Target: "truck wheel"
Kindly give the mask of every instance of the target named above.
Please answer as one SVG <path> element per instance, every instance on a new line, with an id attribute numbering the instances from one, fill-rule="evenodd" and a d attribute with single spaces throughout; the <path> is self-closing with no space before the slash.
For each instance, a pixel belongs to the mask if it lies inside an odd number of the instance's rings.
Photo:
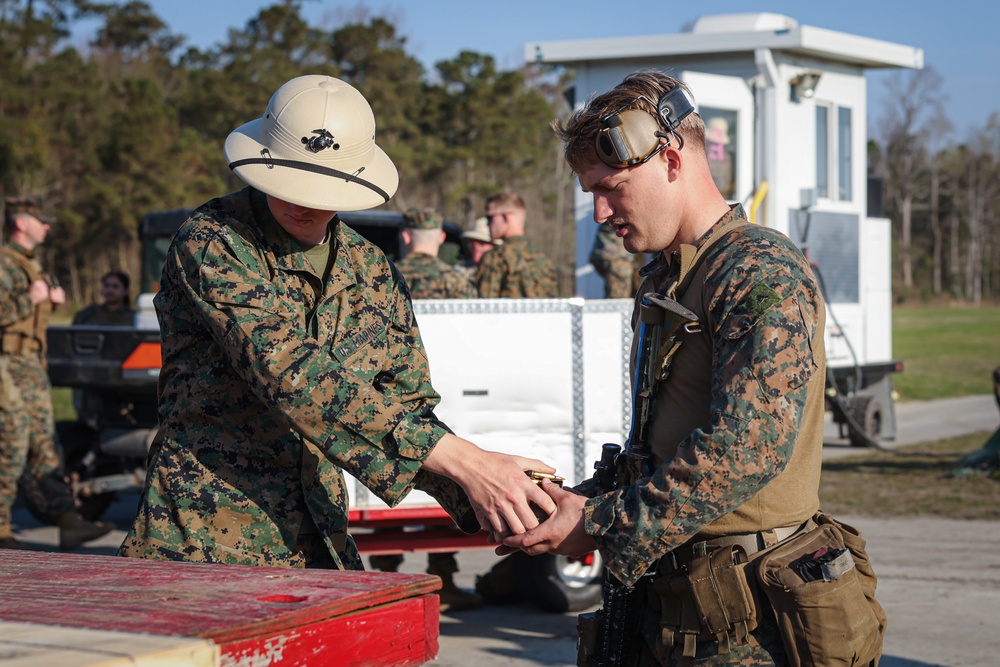
<path id="1" fill-rule="evenodd" d="M 560 613 L 580 611 L 594 606 L 601 602 L 604 567 L 599 552 L 594 551 L 579 559 L 548 554 L 526 559 L 526 571 L 522 572 L 518 584 L 521 596 L 543 610 Z"/>
<path id="2" fill-rule="evenodd" d="M 883 420 L 883 407 L 881 401 L 875 396 L 863 396 L 853 399 L 851 405 L 851 415 L 864 432 L 872 439 L 877 439 L 881 436 Z M 868 447 L 869 445 L 866 441 L 852 433 L 850 437 L 851 445 L 855 447 Z"/>

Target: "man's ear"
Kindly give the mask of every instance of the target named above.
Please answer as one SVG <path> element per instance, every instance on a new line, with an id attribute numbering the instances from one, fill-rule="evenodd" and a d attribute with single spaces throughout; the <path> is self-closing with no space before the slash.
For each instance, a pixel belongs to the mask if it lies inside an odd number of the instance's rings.
<path id="1" fill-rule="evenodd" d="M 674 181 L 679 178 L 680 172 L 684 165 L 684 154 L 673 145 L 668 145 L 657 157 L 662 160 L 663 165 L 667 171 L 667 175 L 670 181 Z"/>
<path id="2" fill-rule="evenodd" d="M 439 245 L 445 243 L 447 237 L 446 233 L 443 229 L 440 233 L 439 240 Z"/>
<path id="3" fill-rule="evenodd" d="M 412 239 L 412 235 L 409 229 L 405 228 L 401 230 L 401 234 L 404 244 L 410 245 Z"/>

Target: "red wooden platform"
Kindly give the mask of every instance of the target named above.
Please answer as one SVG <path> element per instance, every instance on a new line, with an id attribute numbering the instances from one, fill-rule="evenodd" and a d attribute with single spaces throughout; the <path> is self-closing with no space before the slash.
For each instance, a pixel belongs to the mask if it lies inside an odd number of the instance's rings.
<path id="1" fill-rule="evenodd" d="M 0 550 L 0 620 L 102 630 L 202 638 L 219 645 L 222 665 L 310 665 L 419 665 L 438 656 L 439 597 L 432 594 L 441 584 L 436 577 L 395 573 L 315 570 L 234 566 L 25 551 Z"/>

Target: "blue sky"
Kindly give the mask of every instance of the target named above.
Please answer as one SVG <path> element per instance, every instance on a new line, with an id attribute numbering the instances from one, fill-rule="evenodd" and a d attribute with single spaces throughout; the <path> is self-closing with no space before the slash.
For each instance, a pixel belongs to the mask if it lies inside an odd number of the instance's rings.
<path id="1" fill-rule="evenodd" d="M 972 130 L 984 126 L 991 112 L 1000 112 L 1000 41 L 995 37 L 1000 4 L 987 0 L 960 0 L 942 5 L 910 0 L 878 0 L 826 2 L 807 0 L 752 2 L 733 0 L 709 0 L 697 3 L 669 3 L 658 0 L 624 0 L 614 4 L 603 0 L 507 0 L 487 3 L 474 0 L 302 0 L 303 12 L 311 24 L 330 29 L 363 11 L 389 17 L 407 40 L 408 50 L 431 71 L 435 62 L 455 57 L 462 49 L 492 54 L 504 70 L 523 64 L 523 47 L 526 42 L 675 33 L 701 15 L 741 12 L 769 12 L 783 14 L 803 24 L 924 48 L 924 61 L 942 75 L 947 114 L 956 127 L 955 137 L 963 140 Z M 147 0 L 174 32 L 187 36 L 189 45 L 206 48 L 225 39 L 229 28 L 242 28 L 261 8 L 274 4 L 276 0 Z M 869 113 L 874 118 L 882 114 L 884 70 L 869 73 Z"/>

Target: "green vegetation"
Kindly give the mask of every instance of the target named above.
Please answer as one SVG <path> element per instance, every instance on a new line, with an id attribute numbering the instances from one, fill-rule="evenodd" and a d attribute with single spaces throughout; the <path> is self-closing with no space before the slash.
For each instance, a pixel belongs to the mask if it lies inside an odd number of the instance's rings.
<path id="1" fill-rule="evenodd" d="M 911 399 L 926 400 L 938 398 L 992 393 L 992 370 L 1000 365 L 1000 307 L 896 307 L 893 311 L 894 357 L 904 363 L 904 371 L 893 378 L 894 385 L 902 400 Z"/>
<path id="2" fill-rule="evenodd" d="M 824 510 L 835 515 L 854 515 L 882 517 L 931 516 L 965 519 L 1000 519 L 1000 483 L 995 475 L 975 474 L 957 477 L 951 476 L 958 461 L 968 453 L 980 448 L 988 438 L 986 433 L 899 448 L 892 453 L 874 452 L 824 462 L 820 492 L 821 504 Z"/>
<path id="3" fill-rule="evenodd" d="M 72 395 L 72 389 L 63 387 L 54 387 L 51 392 L 54 416 L 55 421 L 76 421 L 76 411 L 73 406 Z"/>
<path id="4" fill-rule="evenodd" d="M 465 50 L 437 63 L 429 73 L 390 20 L 361 10 L 336 25 L 311 26 L 302 15 L 300 1 L 279 1 L 263 8 L 243 26 L 233 26 L 225 42 L 216 45 L 190 44 L 170 29 L 147 2 L 93 2 L 85 0 L 0 1 L 0 190 L 4 195 L 42 193 L 60 225 L 43 248 L 42 264 L 59 278 L 74 303 L 95 301 L 99 275 L 118 267 L 138 278 L 139 258 L 136 228 L 141 217 L 151 210 L 192 207 L 244 185 L 229 169 L 221 146 L 235 127 L 261 116 L 272 93 L 287 80 L 305 74 L 326 74 L 350 82 L 366 96 L 378 121 L 377 141 L 399 169 L 400 186 L 388 207 L 397 210 L 415 205 L 437 207 L 446 219 L 468 226 L 483 209 L 484 196 L 506 189 L 520 191 L 532 213 L 528 236 L 557 263 L 561 294 L 573 292 L 574 224 L 571 179 L 549 123 L 568 110 L 563 77 L 532 64 L 512 70 L 501 69 L 491 55 Z M 93 24 L 91 43 L 82 44 L 77 32 L 84 21 Z"/>

